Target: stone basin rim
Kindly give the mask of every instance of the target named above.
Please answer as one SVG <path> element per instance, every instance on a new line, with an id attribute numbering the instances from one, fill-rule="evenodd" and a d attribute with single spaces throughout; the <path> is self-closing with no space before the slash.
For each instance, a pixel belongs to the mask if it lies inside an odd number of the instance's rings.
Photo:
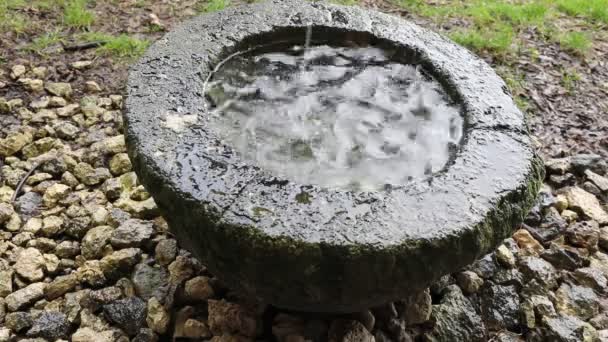
<path id="1" fill-rule="evenodd" d="M 294 28 L 293 17 L 308 24 L 294 27 L 304 27 L 309 24 L 346 30 L 346 24 L 317 15 L 303 18 L 303 11 L 291 8 L 287 17 L 281 10 L 288 6 L 290 1 L 282 1 L 280 9 L 273 12 L 258 11 L 264 18 L 265 24 L 256 25 L 255 21 L 262 21 L 260 17 L 251 18 L 249 12 L 233 9 L 229 19 L 222 18 L 223 26 L 206 25 L 195 19 L 188 22 L 179 29 L 169 34 L 153 47 L 132 70 L 129 80 L 130 95 L 127 101 L 127 137 L 134 145 L 138 145 L 137 153 L 156 166 L 166 182 L 181 193 L 192 195 L 193 199 L 213 204 L 213 200 L 202 196 L 201 192 L 197 193 L 194 186 L 174 181 L 181 178 L 177 170 L 167 168 L 165 156 L 155 157 L 160 149 L 155 151 L 153 145 L 134 141 L 138 136 L 153 137 L 142 130 L 156 129 L 155 139 L 163 142 L 159 147 L 166 149 L 172 145 L 175 154 L 188 135 L 194 135 L 201 146 L 208 142 L 207 149 L 212 145 L 215 152 L 199 154 L 199 159 L 214 158 L 213 162 L 236 166 L 237 172 L 223 174 L 224 179 L 234 176 L 234 180 L 225 181 L 226 184 L 236 184 L 244 181 L 248 182 L 238 192 L 247 192 L 256 182 L 278 185 L 275 190 L 292 192 L 296 189 L 306 188 L 310 194 L 322 193 L 331 196 L 343 196 L 358 202 L 375 201 L 386 198 L 386 194 L 354 194 L 350 191 L 320 188 L 313 185 L 304 185 L 277 178 L 233 154 L 226 158 L 223 157 L 229 147 L 218 144 L 219 138 L 205 126 L 203 99 L 197 92 L 201 90 L 201 78 L 225 50 L 224 45 L 231 46 L 245 38 L 269 32 L 281 27 Z M 356 31 L 368 32 L 374 36 L 410 46 L 416 50 L 446 78 L 440 81 L 449 83 L 458 93 L 465 108 L 465 137 L 456 160 L 466 158 L 467 148 L 480 142 L 469 136 L 474 132 L 494 132 L 504 135 L 521 144 L 524 149 L 530 149 L 530 142 L 526 134 L 523 114 L 518 110 L 505 90 L 504 82 L 483 62 L 474 57 L 470 53 L 439 36 L 402 20 L 382 14 L 325 4 L 297 4 L 312 10 L 330 11 L 332 18 L 339 17 L 349 24 L 352 17 L 365 13 L 362 18 L 368 17 L 372 24 L 357 26 Z M 140 96 L 141 87 L 134 91 L 143 71 L 154 72 L 164 75 L 182 75 L 180 82 L 185 81 L 189 88 L 178 98 L 174 97 L 171 87 L 160 87 L 152 100 Z M 178 115 L 197 115 L 196 122 L 182 132 L 176 132 L 159 124 L 166 120 L 166 112 Z M 163 56 L 167 50 L 172 50 L 176 58 L 186 55 L 191 62 L 179 64 L 167 64 L 164 69 L 151 68 L 149 63 Z M 465 56 L 466 63 L 445 65 L 453 55 L 439 54 L 432 45 L 449 47 L 449 51 Z M 399 25 L 399 30 L 419 37 L 424 33 L 425 40 L 408 40 L 377 24 L 384 21 L 388 24 Z M 401 186 L 395 186 L 391 193 L 424 188 L 428 180 L 420 180 Z M 451 178 L 452 167 L 448 167 L 447 171 L 441 172 L 433 177 L 432 183 L 440 183 Z M 239 21 L 247 28 L 237 32 L 220 28 Z M 176 37 L 184 34 L 200 37 L 199 41 L 182 44 L 184 40 Z M 480 82 L 484 85 L 483 93 L 471 94 L 480 87 L 475 82 Z M 220 15 L 209 15 L 207 22 L 212 23 Z M 203 49 L 187 49 L 197 42 Z M 243 177 L 242 168 L 255 175 Z M 528 158 L 521 158 L 520 167 L 529 162 Z M 195 61 L 194 54 L 199 54 L 200 62 Z M 209 41 L 205 41 L 203 30 L 207 38 L 214 37 Z M 421 47 L 420 43 L 428 44 L 429 48 Z M 141 117 L 142 113 L 150 116 L 146 119 Z M 178 135 L 184 138 L 179 139 L 170 135 Z M 167 108 L 172 102 L 178 105 Z M 238 198 L 233 198 L 233 203 L 238 203 Z M 136 125 L 137 120 L 146 124 Z M 447 188 L 453 184 L 441 184 Z M 437 54 L 437 59 L 429 51 Z M 179 106 L 180 100 L 185 105 Z"/>
<path id="2" fill-rule="evenodd" d="M 128 151 L 140 180 L 153 196 L 182 246 L 207 263 L 210 270 L 233 287 L 258 294 L 269 302 L 282 307 L 308 311 L 352 312 L 400 297 L 412 290 L 420 290 L 442 275 L 456 271 L 489 251 L 508 236 L 534 202 L 544 170 L 528 135 L 524 117 L 508 94 L 505 84 L 488 65 L 463 48 L 434 33 L 399 18 L 363 9 L 316 2 L 271 0 L 194 18 L 157 41 L 130 71 L 125 116 Z M 202 90 L 202 81 L 224 52 L 245 38 L 284 28 L 304 27 L 308 24 L 362 32 L 410 47 L 422 55 L 458 94 L 465 109 L 465 138 L 456 157 L 447 169 L 428 180 L 417 181 L 385 191 L 359 193 L 303 185 L 280 179 L 231 153 L 206 124 Z M 272 267 L 279 276 L 274 280 L 264 279 L 260 267 Z M 361 269 L 369 272 L 369 281 L 347 288 L 340 284 L 359 282 Z M 299 203 L 296 198 L 302 191 L 310 195 L 310 203 Z"/>

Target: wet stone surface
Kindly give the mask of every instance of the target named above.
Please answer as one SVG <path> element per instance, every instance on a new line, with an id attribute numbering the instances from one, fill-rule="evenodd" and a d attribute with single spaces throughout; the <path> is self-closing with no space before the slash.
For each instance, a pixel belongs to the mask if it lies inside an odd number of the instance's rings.
<path id="1" fill-rule="evenodd" d="M 402 185 L 441 170 L 456 150 L 462 136 L 463 122 L 458 106 L 452 103 L 442 86 L 419 67 L 397 63 L 391 60 L 394 52 L 371 47 L 331 47 L 327 45 L 303 46 L 285 46 L 278 44 L 274 46 L 253 48 L 251 52 L 231 58 L 214 74 L 207 93 L 214 105 L 211 126 L 244 157 L 275 174 L 300 183 L 357 190 L 380 190 L 387 185 Z"/>
<path id="2" fill-rule="evenodd" d="M 130 73 L 125 118 L 125 137 L 133 169 L 154 199 L 179 242 L 231 288 L 251 294 L 279 307 L 308 311 L 348 312 L 357 311 L 420 291 L 445 274 L 459 270 L 492 249 L 513 230 L 533 205 L 544 171 L 528 137 L 523 116 L 505 90 L 505 84 L 489 66 L 460 47 L 409 22 L 364 9 L 294 1 L 271 1 L 252 5 L 246 12 L 232 9 L 193 20 L 169 33 L 160 44 L 154 44 Z M 299 57 L 270 51 L 251 56 L 241 53 L 261 44 L 287 41 L 287 46 L 301 45 L 309 32 L 310 42 L 330 41 L 304 49 L 304 63 Z M 214 69 L 225 82 L 203 82 Z M 253 11 L 265 19 L 260 21 L 243 13 Z M 259 269 L 272 269 L 273 277 L 260 274 Z M 368 281 L 360 282 L 360 273 L 368 274 Z M 119 194 L 120 183 L 115 183 L 113 193 Z M 347 47 L 329 49 L 335 42 Z M 413 142 L 410 132 L 418 126 Z M 376 83 L 375 91 L 370 91 L 369 83 Z M 128 204 L 130 199 L 120 198 L 118 202 Z"/>

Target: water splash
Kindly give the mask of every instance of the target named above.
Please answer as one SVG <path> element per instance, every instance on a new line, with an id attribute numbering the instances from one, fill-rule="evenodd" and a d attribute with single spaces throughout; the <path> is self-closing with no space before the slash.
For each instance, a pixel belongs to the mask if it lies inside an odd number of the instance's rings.
<path id="1" fill-rule="evenodd" d="M 441 86 L 414 66 L 392 62 L 384 50 L 370 47 L 360 48 L 335 48 L 327 46 L 310 46 L 308 30 L 304 47 L 294 47 L 287 52 L 272 51 L 256 55 L 238 55 L 219 69 L 208 94 L 216 108 L 210 123 L 229 144 L 244 157 L 254 160 L 262 167 L 287 178 L 305 184 L 317 184 L 325 187 L 364 190 L 376 190 L 388 184 L 398 185 L 440 170 L 446 163 L 462 136 L 462 120 L 458 107 L 451 103 Z"/>

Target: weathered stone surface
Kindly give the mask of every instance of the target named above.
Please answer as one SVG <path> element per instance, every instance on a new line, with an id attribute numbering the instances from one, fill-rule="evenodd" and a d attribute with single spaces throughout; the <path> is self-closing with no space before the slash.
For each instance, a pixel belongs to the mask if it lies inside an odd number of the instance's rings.
<path id="1" fill-rule="evenodd" d="M 504 90 L 504 84 L 488 65 L 473 57 L 469 52 L 437 35 L 398 18 L 354 7 L 339 7 L 331 4 L 275 0 L 251 5 L 247 10 L 231 9 L 194 20 L 168 34 L 162 44 L 153 45 L 144 58 L 131 69 L 125 117 L 127 145 L 134 169 L 165 215 L 179 242 L 206 263 L 210 271 L 233 288 L 255 293 L 269 303 L 294 309 L 318 311 L 357 311 L 423 290 L 442 275 L 459 270 L 493 248 L 508 235 L 533 204 L 544 170 L 526 134 L 524 117 Z M 304 186 L 272 175 L 233 154 L 230 148 L 221 145 L 203 117 L 207 115 L 200 77 L 192 77 L 194 69 L 205 76 L 210 70 L 209 61 L 224 53 L 224 37 L 239 41 L 265 32 L 264 41 L 303 35 L 308 24 L 327 28 L 312 31 L 342 42 L 345 38 L 344 28 L 361 32 L 355 35 L 367 40 L 370 35 L 410 47 L 408 55 L 423 57 L 436 74 L 441 74 L 467 106 L 466 117 L 470 130 L 458 156 L 446 172 L 435 176 L 433 182 L 417 181 L 406 187 L 395 187 L 389 192 L 382 191 L 365 193 L 306 187 L 310 203 L 296 201 Z M 167 126 L 167 119 L 183 122 L 180 133 Z M 139 208 L 127 206 L 132 202 L 120 199 L 116 205 L 134 213 Z M 259 269 L 272 269 L 273 277 L 261 273 Z M 205 61 L 194 57 L 205 50 Z M 162 81 L 148 76 L 163 74 Z M 179 111 L 174 110 L 176 101 L 180 102 Z M 360 274 L 366 274 L 366 281 L 360 281 Z"/>
<path id="2" fill-rule="evenodd" d="M 87 232 L 82 241 L 81 248 L 82 254 L 84 258 L 90 259 L 101 258 L 105 245 L 109 242 L 115 228 L 108 226 L 100 226 L 91 229 Z"/>
<path id="3" fill-rule="evenodd" d="M 73 273 L 71 274 L 57 277 L 46 287 L 44 292 L 46 300 L 52 300 L 59 297 L 72 290 L 78 285 L 78 277 Z"/>
<path id="4" fill-rule="evenodd" d="M 120 225 L 117 229 L 113 231 L 110 241 L 113 246 L 117 248 L 135 247 L 139 247 L 149 240 L 154 232 L 152 223 L 136 219 L 129 219 Z"/>
<path id="5" fill-rule="evenodd" d="M 211 332 L 215 335 L 219 335 L 225 333 L 237 333 L 246 336 L 256 336 L 256 331 L 257 323 L 253 313 L 247 310 L 238 304 L 227 302 L 224 300 L 208 300 L 208 322 Z"/>
<path id="6" fill-rule="evenodd" d="M 598 335 L 594 328 L 592 326 L 576 317 L 572 316 L 559 316 L 557 317 L 543 317 L 543 323 L 547 329 L 546 336 L 548 341 L 573 342 L 587 341 L 591 342 L 596 340 Z"/>
<path id="7" fill-rule="evenodd" d="M 375 338 L 360 322 L 352 320 L 335 320 L 331 325 L 329 332 L 329 342 L 336 342 L 340 341 L 345 342 L 375 342 Z"/>
<path id="8" fill-rule="evenodd" d="M 148 301 L 147 308 L 147 316 L 146 321 L 149 328 L 156 332 L 160 334 L 164 334 L 167 330 L 170 320 L 170 316 L 165 309 L 161 303 L 154 296 Z"/>
<path id="9" fill-rule="evenodd" d="M 557 279 L 558 275 L 554 267 L 548 262 L 542 259 L 535 257 L 530 256 L 523 258 L 520 262 L 521 271 L 528 280 L 536 280 L 540 284 L 547 289 L 551 289 L 557 287 Z"/>
<path id="10" fill-rule="evenodd" d="M 437 341 L 485 341 L 485 327 L 483 322 L 469 301 L 457 286 L 451 285 L 446 289 L 446 293 L 444 297 L 438 305 L 434 305 L 431 318 L 434 323 L 434 327 L 429 336 Z"/>
<path id="11" fill-rule="evenodd" d="M 485 288 L 481 308 L 482 315 L 485 323 L 488 328 L 494 330 L 509 329 L 507 330 L 517 329 L 520 322 L 519 318 L 520 314 L 519 310 L 520 302 L 516 287 L 512 285 L 509 286 L 496 285 Z"/>
<path id="12" fill-rule="evenodd" d="M 48 311 L 49 312 L 44 312 L 34 320 L 33 325 L 27 332 L 27 336 L 34 337 L 40 337 L 54 341 L 61 338 L 67 338 L 71 330 L 70 324 L 66 317 L 63 313 Z"/>
<path id="13" fill-rule="evenodd" d="M 118 300 L 103 306 L 104 313 L 108 319 L 116 324 L 128 334 L 131 336 L 135 335 L 146 322 L 146 303 L 138 297 L 129 297 L 124 299 Z"/>
<path id="14" fill-rule="evenodd" d="M 153 267 L 143 263 L 136 265 L 132 277 L 133 284 L 138 295 L 145 300 L 149 300 L 153 296 L 162 301 L 165 297 L 169 289 L 169 275 L 164 268 Z"/>
<path id="15" fill-rule="evenodd" d="M 34 283 L 12 293 L 5 298 L 7 308 L 11 311 L 19 310 L 19 309 L 36 301 L 44 296 L 44 290 L 47 284 L 43 283 Z"/>
<path id="16" fill-rule="evenodd" d="M 556 308 L 558 312 L 564 315 L 571 315 L 586 320 L 596 315 L 599 311 L 599 299 L 593 290 L 584 286 L 571 285 L 564 283 L 560 287 L 555 293 L 556 297 Z"/>
<path id="17" fill-rule="evenodd" d="M 30 281 L 37 281 L 41 280 L 44 276 L 44 270 L 45 260 L 42 254 L 38 249 L 34 248 L 27 248 L 20 252 L 18 256 L 17 261 L 13 267 L 16 273 L 22 277 Z"/>
<path id="18" fill-rule="evenodd" d="M 85 327 L 77 330 L 72 336 L 72 342 L 115 342 L 117 338 L 115 332 L 108 330 L 99 332 L 87 327 Z"/>
<path id="19" fill-rule="evenodd" d="M 608 214 L 601 206 L 597 198 L 592 194 L 578 187 L 571 187 L 566 189 L 564 193 L 568 200 L 570 208 L 575 211 L 598 222 L 600 225 L 604 225 L 608 224 Z"/>

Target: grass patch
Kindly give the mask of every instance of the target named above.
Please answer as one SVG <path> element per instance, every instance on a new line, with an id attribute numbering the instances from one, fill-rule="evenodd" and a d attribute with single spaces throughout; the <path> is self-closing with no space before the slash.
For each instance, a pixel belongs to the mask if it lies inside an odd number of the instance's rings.
<path id="1" fill-rule="evenodd" d="M 17 12 L 19 10 L 23 8 L 27 3 L 23 0 L 0 0 L 0 32 L 13 32 L 19 34 L 24 33 L 28 26 L 28 17 Z"/>
<path id="2" fill-rule="evenodd" d="M 197 6 L 198 11 L 204 13 L 208 13 L 222 10 L 229 6 L 230 4 L 230 0 L 211 0 L 201 3 Z"/>
<path id="3" fill-rule="evenodd" d="M 341 5 L 346 5 L 350 6 L 358 4 L 358 0 L 330 0 L 330 2 L 335 3 Z"/>
<path id="4" fill-rule="evenodd" d="M 61 10 L 61 9 L 65 8 L 66 2 L 66 0 L 36 0 L 31 2 L 32 7 L 38 10 L 45 11 Z"/>
<path id="5" fill-rule="evenodd" d="M 459 0 L 443 0 L 438 4 L 423 0 L 391 0 L 397 5 L 423 16 L 429 17 L 440 24 L 450 19 L 459 18 L 466 19 L 472 24 L 465 29 L 459 29 L 449 34 L 453 40 L 478 52 L 489 52 L 495 54 L 502 54 L 521 44 L 514 41 L 522 31 L 536 30 L 540 35 L 540 39 L 548 38 L 559 43 L 564 50 L 578 55 L 584 55 L 590 48 L 592 44 L 591 36 L 581 33 L 569 31 L 554 25 L 552 19 L 559 17 L 562 13 L 587 19 L 587 24 L 593 26 L 594 22 L 608 23 L 608 0 L 471 0 L 467 1 Z"/>
<path id="6" fill-rule="evenodd" d="M 510 67 L 502 65 L 497 67 L 496 71 L 505 82 L 509 91 L 512 95 L 516 104 L 522 112 L 531 113 L 532 106 L 530 104 L 527 95 L 527 86 L 526 82 L 524 78 L 524 74 L 515 70 Z"/>
<path id="7" fill-rule="evenodd" d="M 64 7 L 64 13 L 63 20 L 66 25 L 73 28 L 82 29 L 88 28 L 92 25 L 95 20 L 95 14 L 91 11 L 87 9 L 87 0 L 70 0 Z"/>
<path id="8" fill-rule="evenodd" d="M 578 83 L 582 78 L 581 76 L 576 70 L 572 69 L 568 69 L 566 70 L 562 70 L 561 84 L 566 90 L 569 94 L 575 93 L 574 92 Z"/>
<path id="9" fill-rule="evenodd" d="M 564 50 L 575 53 L 581 55 L 585 55 L 590 49 L 592 45 L 592 41 L 586 33 L 580 32 L 569 32 L 559 36 L 558 39 L 560 45 Z"/>
<path id="10" fill-rule="evenodd" d="M 35 52 L 39 54 L 43 54 L 43 50 L 63 40 L 59 31 L 54 32 L 50 32 L 36 38 L 26 47 L 26 49 Z"/>
<path id="11" fill-rule="evenodd" d="M 500 55 L 508 52 L 511 48 L 513 42 L 514 32 L 510 26 L 502 26 L 483 29 L 474 28 L 465 30 L 456 31 L 449 34 L 450 38 L 456 42 L 473 50 L 480 51 L 486 51 L 495 53 Z"/>
<path id="12" fill-rule="evenodd" d="M 80 40 L 87 42 L 102 41 L 106 43 L 98 48 L 97 51 L 102 54 L 113 56 L 119 58 L 133 59 L 142 55 L 150 44 L 148 40 L 143 40 L 124 34 L 117 36 L 112 36 L 104 33 L 96 32 L 88 32 L 80 35 Z"/>
<path id="13" fill-rule="evenodd" d="M 585 18 L 604 23 L 608 23 L 608 0 L 557 0 L 557 9 L 566 14 L 572 16 Z"/>

